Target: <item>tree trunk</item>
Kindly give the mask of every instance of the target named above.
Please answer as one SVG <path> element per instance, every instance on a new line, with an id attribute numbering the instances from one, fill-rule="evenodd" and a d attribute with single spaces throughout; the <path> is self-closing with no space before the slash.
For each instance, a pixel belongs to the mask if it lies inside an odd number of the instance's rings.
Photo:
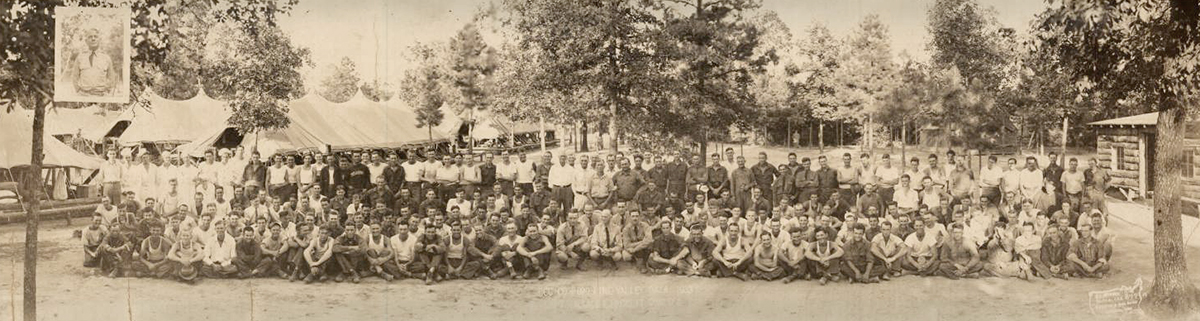
<path id="1" fill-rule="evenodd" d="M 615 100 L 610 105 L 610 113 L 609 126 L 608 130 L 610 137 L 610 143 L 612 152 L 616 153 L 618 150 L 618 142 L 617 117 L 617 106 Z"/>
<path id="2" fill-rule="evenodd" d="M 582 120 L 582 123 L 580 131 L 581 139 L 580 137 L 581 144 L 580 142 L 581 147 L 580 152 L 589 152 L 588 139 L 588 124 L 587 120 Z"/>
<path id="3" fill-rule="evenodd" d="M 701 157 L 700 158 L 701 164 L 707 164 L 707 159 L 709 158 L 707 154 L 708 146 L 708 135 L 707 131 L 702 130 L 703 134 L 700 142 L 700 153 Z"/>
<path id="4" fill-rule="evenodd" d="M 901 137 L 902 135 L 901 144 L 901 166 L 903 169 L 903 165 L 907 164 L 906 147 L 908 143 L 907 138 L 907 129 L 908 125 L 904 123 L 901 127 Z"/>
<path id="5" fill-rule="evenodd" d="M 539 138 L 541 150 L 544 151 L 546 150 L 546 134 L 544 117 L 540 117 L 539 120 Z"/>
<path id="6" fill-rule="evenodd" d="M 37 321 L 37 283 L 38 237 L 39 219 L 38 210 L 40 203 L 42 180 L 41 172 L 43 160 L 45 107 L 49 101 L 49 97 L 40 97 L 26 101 L 35 101 L 32 134 L 32 154 L 29 170 L 22 187 L 23 199 L 26 203 L 25 207 L 26 215 L 26 231 L 24 260 L 23 301 L 24 319 L 28 321 Z"/>
<path id="7" fill-rule="evenodd" d="M 1155 265 L 1155 281 L 1144 302 L 1149 304 L 1147 311 L 1153 317 L 1164 319 L 1193 316 L 1200 310 L 1200 291 L 1190 282 L 1185 255 L 1186 246 L 1183 239 L 1181 214 L 1182 210 L 1182 182 L 1180 177 L 1183 167 L 1192 165 L 1184 163 L 1183 144 L 1185 112 L 1180 106 L 1159 111 L 1156 132 L 1157 145 L 1154 152 L 1155 162 L 1155 179 L 1153 203 L 1154 233 L 1153 237 Z"/>
<path id="8" fill-rule="evenodd" d="M 468 145 L 468 153 L 473 153 L 473 149 L 475 145 L 475 139 L 473 135 L 476 124 L 474 117 L 474 107 L 469 110 L 469 127 L 468 134 L 469 138 Z"/>
<path id="9" fill-rule="evenodd" d="M 824 138 L 823 133 L 824 125 L 823 121 L 819 121 L 818 132 L 818 140 L 819 152 L 823 154 L 824 146 Z"/>
<path id="10" fill-rule="evenodd" d="M 789 117 L 787 120 L 787 127 L 786 125 L 787 131 L 787 137 L 786 135 L 788 149 L 793 147 L 792 142 L 791 118 Z"/>
<path id="11" fill-rule="evenodd" d="M 1061 150 L 1060 154 L 1064 159 L 1067 153 L 1066 149 L 1068 141 L 1069 122 L 1069 118 L 1064 114 L 1062 126 Z"/>

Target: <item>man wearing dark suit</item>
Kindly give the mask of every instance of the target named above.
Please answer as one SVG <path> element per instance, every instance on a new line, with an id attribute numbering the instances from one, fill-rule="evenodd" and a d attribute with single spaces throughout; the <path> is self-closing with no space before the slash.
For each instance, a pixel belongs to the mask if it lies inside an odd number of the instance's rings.
<path id="1" fill-rule="evenodd" d="M 346 170 L 350 165 L 348 160 L 344 158 L 339 158 L 339 162 L 336 164 L 332 164 L 321 170 L 318 180 L 323 194 L 327 197 L 332 198 L 334 195 L 336 186 L 346 185 Z"/>

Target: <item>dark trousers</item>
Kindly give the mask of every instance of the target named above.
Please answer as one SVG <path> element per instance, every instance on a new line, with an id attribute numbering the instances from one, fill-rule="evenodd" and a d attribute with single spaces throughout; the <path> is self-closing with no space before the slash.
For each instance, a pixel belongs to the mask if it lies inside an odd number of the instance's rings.
<path id="1" fill-rule="evenodd" d="M 574 193 L 569 184 L 565 186 L 556 186 L 552 187 L 552 191 L 553 199 L 559 203 L 562 207 L 568 208 L 572 206 L 574 201 Z"/>
<path id="2" fill-rule="evenodd" d="M 725 264 L 718 261 L 714 263 L 717 267 L 717 275 L 721 277 L 731 277 L 744 272 L 751 263 L 744 260 L 733 267 L 726 266 Z"/>
<path id="3" fill-rule="evenodd" d="M 894 187 L 881 187 L 877 189 L 878 194 L 885 203 L 885 208 L 887 205 L 886 203 L 893 201 L 893 196 L 895 191 Z M 881 213 L 885 212 L 884 209 L 880 209 Z"/>

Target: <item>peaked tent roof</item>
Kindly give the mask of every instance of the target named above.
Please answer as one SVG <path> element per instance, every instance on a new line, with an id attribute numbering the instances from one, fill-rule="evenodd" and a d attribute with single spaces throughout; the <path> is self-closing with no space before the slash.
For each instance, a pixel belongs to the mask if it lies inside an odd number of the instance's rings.
<path id="1" fill-rule="evenodd" d="M 137 103 L 133 104 L 107 128 L 111 128 L 119 121 L 127 118 L 131 123 L 118 140 L 123 144 L 130 144 L 144 142 L 171 142 L 178 143 L 189 142 L 196 138 L 196 134 L 209 132 L 213 129 L 225 127 L 230 113 L 224 102 L 218 101 L 209 97 L 202 91 L 191 99 L 179 101 L 163 98 L 149 89 L 146 93 L 149 108 Z"/>
<path id="2" fill-rule="evenodd" d="M 431 133 L 422 127 L 417 127 L 416 115 L 406 103 L 396 100 L 381 102 L 376 102 L 367 98 L 360 92 L 348 101 L 331 107 L 342 112 L 343 115 L 350 115 L 363 130 L 369 132 L 374 140 L 365 147 L 391 148 L 414 144 L 420 144 L 446 140 L 447 136 L 443 131 L 435 130 Z"/>
<path id="3" fill-rule="evenodd" d="M 9 168 L 29 165 L 32 157 L 32 121 L 24 116 L 13 113 L 0 113 L 0 168 Z M 100 167 L 102 161 L 100 159 L 85 155 L 73 149 L 55 138 L 47 132 L 43 136 L 44 151 L 44 167 L 73 167 L 89 169 L 95 169 Z"/>
<path id="4" fill-rule="evenodd" d="M 88 134 L 103 130 L 106 132 L 108 128 L 102 128 L 104 124 L 109 124 L 121 114 L 113 111 L 106 111 L 97 106 L 93 105 L 82 108 L 48 108 L 46 112 L 45 125 L 45 132 L 52 135 L 69 135 L 81 133 L 87 138 L 91 139 Z M 33 110 L 21 109 L 21 112 L 29 119 L 33 118 Z M 103 132 L 98 136 L 103 136 Z"/>

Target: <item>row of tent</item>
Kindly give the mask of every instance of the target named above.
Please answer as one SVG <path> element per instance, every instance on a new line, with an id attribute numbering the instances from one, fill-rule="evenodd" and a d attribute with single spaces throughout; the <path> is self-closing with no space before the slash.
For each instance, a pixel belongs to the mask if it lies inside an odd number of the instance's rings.
<path id="1" fill-rule="evenodd" d="M 316 93 L 288 102 L 290 125 L 285 129 L 244 133 L 240 144 L 248 149 L 255 147 L 265 156 L 278 152 L 324 150 L 344 150 L 368 148 L 395 148 L 429 144 L 452 140 L 466 121 L 443 105 L 443 122 L 431 130 L 419 126 L 414 110 L 401 100 L 376 102 L 366 98 L 360 92 L 348 101 L 339 103 L 329 101 Z M 149 143 L 184 144 L 175 149 L 188 155 L 200 156 L 234 130 L 226 122 L 232 113 L 225 104 L 202 93 L 188 100 L 172 100 L 147 92 L 147 105 L 136 104 L 111 121 L 103 132 L 112 135 L 114 128 L 125 127 L 116 139 L 122 145 Z M 473 136 L 478 140 L 539 131 L 539 126 L 511 122 L 489 113 L 477 113 L 474 118 L 478 120 Z M 98 141 L 102 137 L 84 137 Z"/>
<path id="2" fill-rule="evenodd" d="M 226 123 L 232 113 L 226 104 L 203 93 L 186 100 L 170 100 L 147 90 L 144 103 L 133 103 L 122 112 L 106 112 L 95 106 L 77 109 L 55 108 L 46 111 L 45 164 L 51 167 L 99 168 L 100 158 L 78 152 L 53 136 L 72 136 L 98 143 L 113 137 L 120 145 L 133 145 L 146 143 L 179 145 L 176 150 L 192 156 L 199 156 L 235 130 Z M 431 130 L 417 126 L 416 113 L 402 99 L 376 103 L 359 93 L 347 102 L 334 103 L 314 93 L 288 103 L 290 124 L 286 129 L 244 133 L 240 144 L 248 149 L 255 147 L 265 156 L 280 152 L 374 148 L 396 148 L 451 141 L 457 137 L 467 120 L 443 106 L 443 122 Z M 18 108 L 12 113 L 0 113 L 0 169 L 29 165 L 33 111 Z M 536 132 L 542 129 L 538 125 L 511 121 L 488 112 L 477 112 L 472 118 L 477 121 L 471 136 L 477 139 L 489 139 Z"/>

